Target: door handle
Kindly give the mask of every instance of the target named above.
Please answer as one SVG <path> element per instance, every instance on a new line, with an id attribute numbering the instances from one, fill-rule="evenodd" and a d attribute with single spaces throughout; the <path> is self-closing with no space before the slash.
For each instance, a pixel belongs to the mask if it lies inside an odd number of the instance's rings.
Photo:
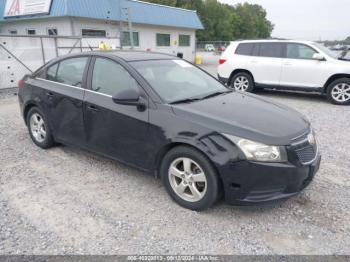
<path id="1" fill-rule="evenodd" d="M 251 63 L 259 63 L 257 61 L 253 60 L 252 59 Z"/>
<path id="2" fill-rule="evenodd" d="M 87 108 L 87 109 L 91 111 L 98 112 L 100 111 L 96 106 L 92 105 L 88 105 Z"/>
<path id="3" fill-rule="evenodd" d="M 50 98 L 54 97 L 54 94 L 51 92 L 46 92 L 46 95 Z"/>
<path id="4" fill-rule="evenodd" d="M 291 66 L 293 64 L 289 62 L 287 62 L 283 64 L 286 66 Z"/>

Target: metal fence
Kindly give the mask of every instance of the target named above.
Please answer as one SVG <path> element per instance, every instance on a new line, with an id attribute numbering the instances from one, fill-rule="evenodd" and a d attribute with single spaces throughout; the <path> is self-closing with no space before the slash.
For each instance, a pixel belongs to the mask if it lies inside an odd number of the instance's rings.
<path id="1" fill-rule="evenodd" d="M 196 49 L 199 51 L 204 51 L 206 45 L 213 45 L 215 48 L 216 49 L 223 46 L 227 47 L 230 43 L 230 41 L 197 41 L 196 44 Z"/>
<path id="2" fill-rule="evenodd" d="M 17 86 L 17 82 L 26 74 L 31 73 L 52 59 L 56 57 L 71 53 L 77 53 L 94 50 L 98 49 L 98 45 L 102 41 L 109 44 L 112 48 L 116 49 L 120 48 L 120 43 L 119 38 L 88 38 L 74 37 L 52 36 L 38 36 L 16 35 L 0 35 L 0 89 L 11 88 Z"/>

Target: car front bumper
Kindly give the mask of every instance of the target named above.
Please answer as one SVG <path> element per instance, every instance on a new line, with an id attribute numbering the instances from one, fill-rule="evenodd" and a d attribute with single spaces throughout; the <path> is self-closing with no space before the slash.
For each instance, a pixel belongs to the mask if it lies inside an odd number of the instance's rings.
<path id="1" fill-rule="evenodd" d="M 243 161 L 228 164 L 220 171 L 224 186 L 225 196 L 225 200 L 228 204 L 237 205 L 247 205 L 266 204 L 278 200 L 285 199 L 297 194 L 308 186 L 319 169 L 321 160 L 321 156 L 319 154 L 314 161 L 310 165 L 302 166 L 298 166 L 288 163 L 263 163 Z"/>

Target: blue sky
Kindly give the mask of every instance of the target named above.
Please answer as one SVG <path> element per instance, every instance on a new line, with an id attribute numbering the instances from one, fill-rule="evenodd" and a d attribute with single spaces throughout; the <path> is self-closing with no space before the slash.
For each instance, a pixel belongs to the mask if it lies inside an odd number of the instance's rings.
<path id="1" fill-rule="evenodd" d="M 241 3 L 245 2 L 262 5 L 267 11 L 269 20 L 270 20 L 275 24 L 275 28 L 271 36 L 277 37 L 310 40 L 340 40 L 344 39 L 350 35 L 350 0 L 218 0 L 221 2 L 231 4 Z"/>

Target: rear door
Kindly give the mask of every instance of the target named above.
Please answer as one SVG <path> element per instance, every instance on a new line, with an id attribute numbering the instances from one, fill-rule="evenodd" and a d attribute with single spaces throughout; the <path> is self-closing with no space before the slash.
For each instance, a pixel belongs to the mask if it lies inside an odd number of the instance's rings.
<path id="1" fill-rule="evenodd" d="M 286 43 L 286 57 L 283 61 L 282 66 L 281 81 L 280 81 L 282 88 L 283 86 L 290 87 L 295 87 L 318 88 L 323 86 L 324 79 L 323 74 L 326 69 L 326 63 L 323 61 L 315 60 L 312 58 L 315 53 L 319 53 L 314 49 L 308 45 L 297 43 Z"/>
<path id="2" fill-rule="evenodd" d="M 254 77 L 254 81 L 258 84 L 277 86 L 280 84 L 280 80 L 282 64 L 283 60 L 283 44 L 276 42 L 265 42 L 261 43 L 255 43 L 252 51 L 252 55 L 249 59 L 249 69 Z"/>
<path id="3" fill-rule="evenodd" d="M 39 78 L 36 84 L 42 87 L 43 93 L 43 105 L 51 128 L 57 140 L 72 144 L 83 146 L 85 145 L 83 114 L 83 101 L 86 84 L 86 78 L 89 61 L 89 56 L 80 56 L 62 60 L 54 64 L 47 69 L 45 79 Z"/>
<path id="4" fill-rule="evenodd" d="M 93 150 L 122 161 L 133 164 L 139 167 L 147 169 L 147 161 L 146 161 L 150 146 L 150 141 L 148 133 L 148 120 L 149 114 L 148 105 L 145 110 L 141 110 L 135 106 L 123 105 L 117 104 L 111 99 L 115 94 L 125 89 L 138 89 L 145 100 L 148 101 L 148 97 L 136 81 L 124 67 L 119 63 L 113 60 L 102 57 L 97 57 L 92 60 L 92 65 L 89 71 L 89 88 L 85 94 L 84 103 L 85 128 L 86 132 L 88 146 Z"/>

